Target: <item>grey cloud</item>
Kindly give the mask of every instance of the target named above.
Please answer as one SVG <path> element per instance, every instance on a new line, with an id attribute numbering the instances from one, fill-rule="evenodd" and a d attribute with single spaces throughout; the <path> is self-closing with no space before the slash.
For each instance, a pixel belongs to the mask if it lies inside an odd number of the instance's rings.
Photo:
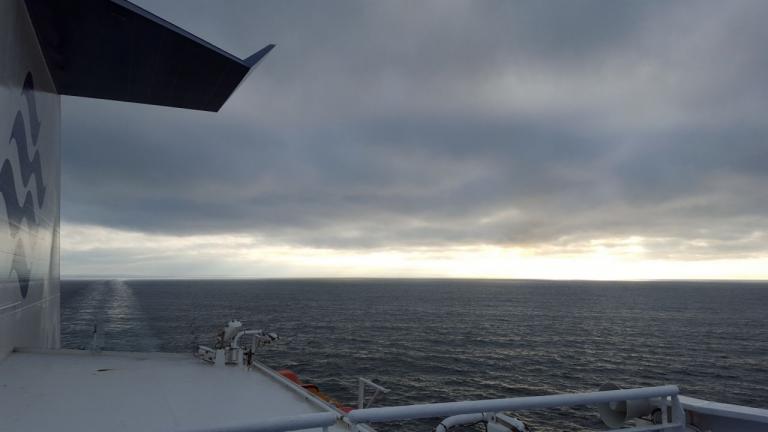
<path id="1" fill-rule="evenodd" d="M 491 2 L 344 2 L 185 3 L 182 7 L 146 0 L 143 6 L 242 56 L 269 41 L 279 46 L 218 115 L 75 99 L 64 102 L 64 220 L 159 233 L 251 233 L 291 244 L 357 248 L 447 244 L 566 245 L 594 238 L 643 236 L 655 239 L 649 252 L 659 257 L 743 256 L 766 252 L 763 239 L 768 220 L 768 121 L 768 54 L 762 46 L 768 32 L 758 18 L 768 11 L 763 2 Z"/>

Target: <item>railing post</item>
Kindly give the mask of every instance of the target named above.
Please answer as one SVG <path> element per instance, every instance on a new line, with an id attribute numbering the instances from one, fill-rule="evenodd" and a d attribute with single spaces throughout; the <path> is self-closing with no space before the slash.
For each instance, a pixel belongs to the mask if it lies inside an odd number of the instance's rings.
<path id="1" fill-rule="evenodd" d="M 362 409 L 369 408 L 380 394 L 385 394 L 390 391 L 382 386 L 362 377 L 358 377 L 359 386 L 358 389 L 358 409 Z M 369 400 L 366 407 L 365 400 L 365 394 L 366 386 L 374 387 L 375 391 L 373 395 Z"/>
<path id="2" fill-rule="evenodd" d="M 678 432 L 685 432 L 686 428 L 686 422 L 685 413 L 679 400 L 678 394 L 677 396 L 676 394 L 671 396 L 671 408 L 672 422 L 678 425 L 671 431 Z"/>

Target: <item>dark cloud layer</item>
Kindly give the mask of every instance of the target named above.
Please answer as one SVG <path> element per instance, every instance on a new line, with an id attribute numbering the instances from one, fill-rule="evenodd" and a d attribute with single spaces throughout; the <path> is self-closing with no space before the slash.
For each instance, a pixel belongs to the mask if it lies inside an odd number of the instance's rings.
<path id="1" fill-rule="evenodd" d="M 406 245 L 487 244 L 566 247 L 591 239 L 642 236 L 656 257 L 692 258 L 754 256 L 768 253 L 768 98 L 767 3 L 759 1 L 593 2 L 485 2 L 185 2 L 175 5 L 147 0 L 137 3 L 242 57 L 272 41 L 279 46 L 217 114 L 76 99 L 64 101 L 64 220 L 161 234 L 249 233 L 291 244 L 338 247 L 397 247 Z"/>

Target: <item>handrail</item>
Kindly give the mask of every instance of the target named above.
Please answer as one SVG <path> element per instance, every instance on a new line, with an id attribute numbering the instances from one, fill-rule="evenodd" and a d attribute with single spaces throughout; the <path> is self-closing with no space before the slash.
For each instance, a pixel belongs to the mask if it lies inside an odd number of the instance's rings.
<path id="1" fill-rule="evenodd" d="M 679 395 L 679 387 L 672 385 L 655 387 L 615 390 L 584 393 L 565 394 L 499 399 L 440 403 L 404 406 L 370 408 L 352 411 L 345 417 L 353 423 L 385 422 L 390 421 L 442 417 L 454 415 L 487 412 L 495 412 L 580 405 L 590 405 L 621 400 L 634 400 Z"/>
<path id="2" fill-rule="evenodd" d="M 463 414 L 486 413 L 582 405 L 591 405 L 616 401 L 672 397 L 674 404 L 679 393 L 678 387 L 674 385 L 593 392 L 497 399 L 441 403 L 360 409 L 354 410 L 344 416 L 331 412 L 317 413 L 267 419 L 254 424 L 247 425 L 200 429 L 196 432 L 284 432 L 315 428 L 320 428 L 324 430 L 340 421 L 355 425 L 363 423 L 405 420 L 453 416 Z M 666 427 L 679 426 L 678 422 L 666 423 Z"/>

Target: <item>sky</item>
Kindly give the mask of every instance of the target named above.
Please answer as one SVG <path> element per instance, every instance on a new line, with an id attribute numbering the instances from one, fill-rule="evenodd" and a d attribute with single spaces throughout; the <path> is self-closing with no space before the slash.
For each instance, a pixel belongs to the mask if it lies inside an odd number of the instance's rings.
<path id="1" fill-rule="evenodd" d="M 768 25 L 768 2 L 762 1 L 424 1 L 185 1 L 135 0 L 137 4 L 242 58 L 270 43 L 278 44 L 218 113 L 63 97 L 61 267 L 63 276 L 210 277 L 436 277 L 588 279 L 768 279 Z"/>

